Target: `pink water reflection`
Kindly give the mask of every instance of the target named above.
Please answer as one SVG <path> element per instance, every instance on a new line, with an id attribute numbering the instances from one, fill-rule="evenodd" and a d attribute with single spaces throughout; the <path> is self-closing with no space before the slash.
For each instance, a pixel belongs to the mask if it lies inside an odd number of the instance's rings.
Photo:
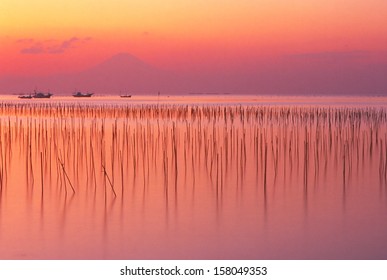
<path id="1" fill-rule="evenodd" d="M 102 106 L 94 103 L 76 106 L 64 103 L 53 106 L 14 105 L 1 108 L 1 141 L 0 166 L 2 182 L 0 196 L 0 258 L 5 259 L 385 259 L 387 250 L 387 167 L 387 126 L 385 109 L 356 106 L 337 107 L 312 105 L 294 105 L 282 106 L 249 104 L 197 105 L 191 103 L 155 106 L 151 104 L 117 105 L 115 101 Z"/>

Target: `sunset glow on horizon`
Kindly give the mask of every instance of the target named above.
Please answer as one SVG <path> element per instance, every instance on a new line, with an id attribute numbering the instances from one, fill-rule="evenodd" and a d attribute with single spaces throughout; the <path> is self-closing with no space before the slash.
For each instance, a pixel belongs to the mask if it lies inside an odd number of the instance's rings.
<path id="1" fill-rule="evenodd" d="M 184 269 L 186 278 L 275 276 L 277 268 L 266 261 L 306 260 L 321 261 L 348 260 L 387 260 L 387 0 L 127 0 L 0 0 L 0 276 L 2 280 L 1 260 L 114 261 L 111 275 L 135 277 L 151 276 L 131 271 L 151 271 L 153 276 L 180 275 L 167 268 Z M 37 267 L 25 268 L 15 264 L 14 277 L 24 271 L 28 279 Z M 341 274 L 323 264 L 321 269 L 311 269 L 312 273 Z M 151 260 L 169 273 L 154 275 Z M 358 274 L 381 275 L 372 265 Z M 43 269 L 44 276 L 64 275 Z M 302 266 L 294 275 L 302 280 Z M 91 269 L 77 277 L 89 278 Z M 347 261 L 342 269 L 354 270 Z M 292 274 L 281 268 L 285 278 Z M 220 261 L 213 265 L 207 261 Z"/>
<path id="2" fill-rule="evenodd" d="M 72 72 L 86 69 L 118 53 L 127 52 L 155 66 L 176 71 L 235 69 L 254 67 L 261 69 L 277 65 L 279 59 L 282 66 L 289 67 L 283 60 L 291 57 L 331 55 L 345 59 L 346 66 L 352 67 L 353 62 L 360 67 L 374 63 L 387 64 L 387 2 L 383 0 L 357 1 L 340 0 L 316 1 L 299 0 L 295 1 L 244 0 L 206 1 L 162 1 L 158 0 L 134 1 L 121 0 L 105 1 L 49 1 L 3 0 L 0 4 L 0 75 L 35 75 Z M 352 53 L 363 53 L 362 59 L 352 57 Z M 318 62 L 309 67 L 316 69 L 322 67 Z M 301 71 L 298 64 L 296 71 Z"/>

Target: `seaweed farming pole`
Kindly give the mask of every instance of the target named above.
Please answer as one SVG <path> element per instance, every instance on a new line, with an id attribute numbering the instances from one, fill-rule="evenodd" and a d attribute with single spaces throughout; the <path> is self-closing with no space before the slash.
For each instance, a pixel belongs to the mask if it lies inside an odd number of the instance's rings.
<path id="1" fill-rule="evenodd" d="M 44 194 L 44 189 L 43 174 L 43 154 L 41 151 L 40 155 L 41 169 L 41 193 L 42 199 Z"/>
<path id="2" fill-rule="evenodd" d="M 69 177 L 68 176 L 66 170 L 65 172 L 65 168 L 63 163 L 58 157 L 58 160 L 62 167 L 63 172 L 69 183 L 73 191 L 74 194 L 75 192 L 75 190 L 71 182 Z"/>
<path id="3" fill-rule="evenodd" d="M 105 176 L 108 180 L 109 183 L 116 198 L 116 196 L 117 196 L 112 183 L 107 173 L 106 169 L 104 165 L 102 165 L 103 171 Z"/>

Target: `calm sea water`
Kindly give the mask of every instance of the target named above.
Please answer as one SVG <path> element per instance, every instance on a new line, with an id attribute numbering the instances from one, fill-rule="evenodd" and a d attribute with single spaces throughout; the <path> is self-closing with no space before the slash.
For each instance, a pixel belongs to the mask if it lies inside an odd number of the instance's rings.
<path id="1" fill-rule="evenodd" d="M 59 96 L 49 100 L 18 100 L 13 96 L 4 98 L 0 108 L 0 259 L 387 259 L 387 99 L 383 98 L 284 98 L 243 96 L 135 97 L 129 100 L 111 97 L 97 97 L 79 100 Z"/>

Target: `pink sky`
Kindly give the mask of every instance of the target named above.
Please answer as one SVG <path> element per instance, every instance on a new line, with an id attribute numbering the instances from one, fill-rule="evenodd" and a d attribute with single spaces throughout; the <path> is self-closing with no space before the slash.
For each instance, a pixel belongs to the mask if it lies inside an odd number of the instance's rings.
<path id="1" fill-rule="evenodd" d="M 369 76 L 382 75 L 387 63 L 387 2 L 383 0 L 352 1 L 346 0 L 297 0 L 293 1 L 245 0 L 238 1 L 230 0 L 219 1 L 215 0 L 172 0 L 168 1 L 154 0 L 135 1 L 115 0 L 102 0 L 97 2 L 89 0 L 52 1 L 48 0 L 3 0 L 0 4 L 0 75 L 43 75 L 77 71 L 89 68 L 118 53 L 127 52 L 157 67 L 175 71 L 182 71 L 197 74 L 223 72 L 240 74 L 230 77 L 239 81 L 259 73 L 271 80 L 280 71 L 290 71 L 287 78 L 289 82 L 294 75 L 313 72 L 318 76 L 338 67 L 344 71 L 355 70 Z"/>

